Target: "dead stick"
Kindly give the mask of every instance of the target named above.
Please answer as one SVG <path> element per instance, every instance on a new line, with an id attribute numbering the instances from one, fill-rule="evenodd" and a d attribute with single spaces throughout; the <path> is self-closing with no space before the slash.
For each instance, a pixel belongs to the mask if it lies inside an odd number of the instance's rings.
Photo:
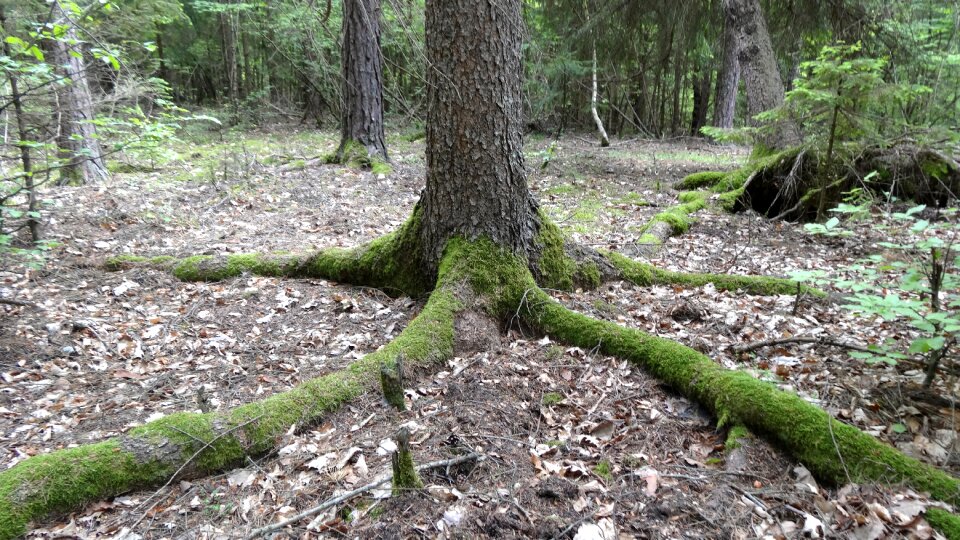
<path id="1" fill-rule="evenodd" d="M 874 354 L 883 354 L 878 351 L 874 351 L 861 345 L 846 342 L 836 339 L 828 337 L 804 336 L 792 336 L 794 337 L 772 339 L 754 342 L 739 346 L 733 348 L 734 353 L 738 354 L 766 347 L 783 344 L 798 343 L 810 343 L 837 347 Z"/>
<path id="2" fill-rule="evenodd" d="M 245 539 L 250 540 L 296 523 L 304 519 L 318 514 L 329 508 L 375 488 L 392 480 L 392 474 L 388 474 L 361 487 L 328 500 L 319 505 L 287 519 L 252 531 Z M 443 467 L 448 467 L 470 461 L 483 461 L 485 456 L 478 453 L 471 453 L 466 455 L 451 459 L 426 463 L 415 468 L 419 471 Z"/>

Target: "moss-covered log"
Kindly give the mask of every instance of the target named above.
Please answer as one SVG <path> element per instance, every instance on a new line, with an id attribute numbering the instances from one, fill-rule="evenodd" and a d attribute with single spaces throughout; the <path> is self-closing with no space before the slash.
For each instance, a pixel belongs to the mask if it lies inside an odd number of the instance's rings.
<path id="1" fill-rule="evenodd" d="M 442 265 L 438 286 L 421 312 L 397 338 L 377 352 L 370 354 L 339 371 L 307 381 L 287 392 L 224 412 L 203 414 L 179 413 L 145 424 L 120 437 L 103 442 L 32 457 L 0 473 L 0 540 L 14 538 L 24 533 L 28 523 L 50 515 L 74 510 L 83 504 L 138 489 L 160 485 L 175 476 L 193 477 L 211 473 L 242 463 L 245 457 L 261 455 L 273 449 L 280 438 L 291 426 L 309 425 L 378 384 L 381 362 L 389 362 L 402 353 L 408 365 L 435 364 L 451 356 L 454 349 L 454 319 L 472 297 L 464 279 L 469 268 L 456 259 L 455 252 Z"/>
<path id="2" fill-rule="evenodd" d="M 707 196 L 703 193 L 688 191 L 679 194 L 678 198 L 681 203 L 653 216 L 641 229 L 641 236 L 637 242 L 640 253 L 649 255 L 655 252 L 668 238 L 685 233 L 695 221 L 692 215 L 706 206 Z"/>

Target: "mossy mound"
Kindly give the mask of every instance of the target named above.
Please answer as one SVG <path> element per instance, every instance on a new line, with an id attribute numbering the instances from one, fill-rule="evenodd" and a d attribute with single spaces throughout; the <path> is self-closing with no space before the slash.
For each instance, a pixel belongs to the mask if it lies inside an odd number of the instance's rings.
<path id="1" fill-rule="evenodd" d="M 960 194 L 960 165 L 955 158 L 933 149 L 904 145 L 887 148 L 850 145 L 837 147 L 828 161 L 825 149 L 814 146 L 803 146 L 755 158 L 745 167 L 729 173 L 704 172 L 689 176 L 678 185 L 685 187 L 708 187 L 719 195 L 718 206 L 732 212 L 750 208 L 770 218 L 806 221 L 823 218 L 825 211 L 837 205 L 850 190 L 864 188 L 882 196 L 891 193 L 898 198 L 935 206 L 943 206 Z"/>

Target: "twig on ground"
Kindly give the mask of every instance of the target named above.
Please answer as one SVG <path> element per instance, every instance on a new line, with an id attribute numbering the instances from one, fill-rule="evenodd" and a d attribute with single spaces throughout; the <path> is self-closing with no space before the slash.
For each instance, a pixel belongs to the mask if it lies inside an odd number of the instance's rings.
<path id="1" fill-rule="evenodd" d="M 733 352 L 739 354 L 766 347 L 784 344 L 798 343 L 805 344 L 816 344 L 837 347 L 857 351 L 875 354 L 882 354 L 861 345 L 847 342 L 826 336 L 793 336 L 785 338 L 777 338 L 754 342 L 743 345 L 733 347 Z"/>
<path id="2" fill-rule="evenodd" d="M 8 298 L 0 298 L 0 304 L 10 305 L 15 306 L 37 308 L 38 306 L 31 302 L 19 300 Z"/>
<path id="3" fill-rule="evenodd" d="M 256 529 L 246 536 L 246 540 L 250 540 L 278 530 L 320 513 L 327 509 L 373 489 L 392 480 L 392 474 L 388 474 L 361 487 L 325 501 L 321 504 L 285 520 L 280 521 L 270 525 Z M 448 467 L 470 461 L 483 461 L 485 456 L 478 453 L 471 453 L 466 455 L 446 460 L 431 462 L 415 467 L 419 471 L 442 467 Z"/>

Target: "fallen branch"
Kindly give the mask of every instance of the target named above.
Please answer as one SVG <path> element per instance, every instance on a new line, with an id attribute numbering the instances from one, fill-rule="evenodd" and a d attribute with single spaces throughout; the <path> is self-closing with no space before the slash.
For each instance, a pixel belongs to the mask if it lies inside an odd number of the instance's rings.
<path id="1" fill-rule="evenodd" d="M 836 347 L 851 350 L 873 354 L 881 354 L 880 352 L 872 350 L 861 345 L 844 341 L 826 336 L 794 336 L 783 338 L 777 338 L 753 342 L 747 344 L 733 347 L 733 353 L 739 354 L 756 350 L 762 348 L 779 345 L 796 343 L 807 344 L 815 344 Z"/>
<path id="2" fill-rule="evenodd" d="M 325 501 L 319 505 L 285 520 L 254 530 L 245 539 L 251 540 L 294 524 L 302 520 L 316 515 L 329 508 L 372 490 L 381 485 L 391 481 L 393 477 L 392 473 L 384 476 L 354 490 L 347 492 Z M 416 467 L 417 472 L 426 470 L 444 467 L 449 467 L 471 461 L 483 461 L 485 456 L 477 452 L 455 458 L 431 462 Z"/>
<path id="3" fill-rule="evenodd" d="M 31 302 L 13 299 L 7 298 L 0 298 L 0 304 L 11 305 L 15 306 L 37 308 L 38 306 Z"/>

